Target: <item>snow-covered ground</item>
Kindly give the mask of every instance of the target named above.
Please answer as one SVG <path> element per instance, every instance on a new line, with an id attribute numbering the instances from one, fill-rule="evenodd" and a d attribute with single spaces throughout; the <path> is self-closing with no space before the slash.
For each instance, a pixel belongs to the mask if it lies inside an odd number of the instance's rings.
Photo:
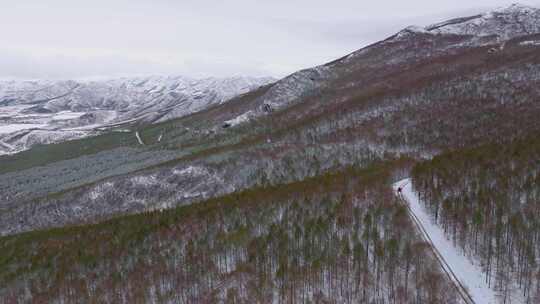
<path id="1" fill-rule="evenodd" d="M 54 120 L 67 120 L 74 119 L 78 118 L 82 116 L 87 113 L 81 112 L 62 111 L 57 113 L 51 118 Z"/>
<path id="2" fill-rule="evenodd" d="M 0 134 L 7 134 L 16 132 L 22 130 L 40 128 L 46 125 L 42 124 L 24 124 L 20 123 L 22 124 L 0 124 Z"/>
<path id="3" fill-rule="evenodd" d="M 138 130 L 135 134 L 136 137 L 138 142 L 140 145 L 144 145 L 144 143 L 141 138 L 139 133 Z"/>
<path id="4" fill-rule="evenodd" d="M 250 117 L 256 115 L 251 111 L 249 111 L 236 117 L 230 120 L 226 121 L 225 120 L 225 124 L 232 126 L 237 126 L 235 125 L 241 124 L 250 120 Z"/>
<path id="5" fill-rule="evenodd" d="M 405 200 L 409 203 L 410 209 L 418 219 L 436 248 L 458 279 L 468 290 L 475 303 L 490 304 L 498 303 L 496 297 L 496 293 L 487 284 L 481 268 L 476 262 L 472 261 L 457 247 L 453 245 L 453 242 L 446 237 L 444 231 L 433 221 L 431 217 L 426 211 L 418 196 L 414 191 L 409 178 L 393 184 L 396 191 L 398 187 L 403 187 L 402 194 Z"/>
<path id="6" fill-rule="evenodd" d="M 520 45 L 527 46 L 540 46 L 540 41 L 536 40 L 537 41 L 533 40 L 529 40 L 531 41 L 524 41 L 520 43 Z"/>
<path id="7" fill-rule="evenodd" d="M 540 32 L 540 10 L 536 8 L 518 4 L 512 4 L 512 5 L 494 10 L 480 15 L 450 20 L 429 26 L 425 29 L 431 33 L 438 34 L 470 35 L 479 36 L 490 36 L 495 35 L 504 39 L 509 39 L 514 37 Z"/>

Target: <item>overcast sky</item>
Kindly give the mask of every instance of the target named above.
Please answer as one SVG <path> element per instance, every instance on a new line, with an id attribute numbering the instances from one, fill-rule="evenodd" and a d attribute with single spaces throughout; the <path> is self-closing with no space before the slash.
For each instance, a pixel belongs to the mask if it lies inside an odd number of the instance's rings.
<path id="1" fill-rule="evenodd" d="M 389 36 L 409 25 L 426 25 L 453 17 L 471 15 L 515 2 L 500 0 L 410 0 L 406 1 L 324 0 L 146 0 L 0 0 L 0 78 L 79 78 L 109 76 L 152 74 L 168 74 L 194 76 L 221 76 L 244 75 L 281 77 L 300 69 L 324 63 Z M 521 1 L 521 3 L 540 7 L 540 0 Z"/>

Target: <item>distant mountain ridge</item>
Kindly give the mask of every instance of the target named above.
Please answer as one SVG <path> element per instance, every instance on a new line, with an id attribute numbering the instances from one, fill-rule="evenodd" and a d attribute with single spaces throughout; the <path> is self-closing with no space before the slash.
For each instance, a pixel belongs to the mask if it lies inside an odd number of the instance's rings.
<path id="1" fill-rule="evenodd" d="M 67 80 L 63 81 L 39 80 L 20 81 L 16 80 L 0 81 L 0 154 L 18 152 L 29 148 L 35 144 L 45 144 L 92 135 L 96 133 L 96 129 L 125 123 L 140 122 L 149 123 L 160 122 L 179 117 L 201 110 L 211 105 L 219 104 L 237 95 L 242 94 L 274 81 L 274 79 L 267 77 L 256 78 L 252 77 L 212 78 L 197 79 L 179 76 L 151 76 L 147 77 L 118 78 L 106 80 L 84 81 Z"/>

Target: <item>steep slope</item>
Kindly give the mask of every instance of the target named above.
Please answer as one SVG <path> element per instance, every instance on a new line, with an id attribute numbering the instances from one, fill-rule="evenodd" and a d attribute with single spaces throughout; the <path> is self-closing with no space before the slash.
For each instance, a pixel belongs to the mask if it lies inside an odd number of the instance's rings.
<path id="1" fill-rule="evenodd" d="M 168 77 L 154 76 L 91 81 L 0 81 L 0 153 L 13 153 L 25 150 L 37 144 L 48 144 L 98 134 L 98 132 L 111 127 L 134 122 L 153 123 L 180 117 L 198 111 L 214 104 L 219 104 L 233 97 L 272 82 L 272 78 L 250 78 L 246 77 L 193 79 L 184 77 Z"/>
<path id="2" fill-rule="evenodd" d="M 68 144 L 44 148 L 54 152 L 49 160 L 35 161 L 31 151 L 19 156 L 0 159 L 6 168 L 0 178 L 3 182 L 4 201 L 0 207 L 0 231 L 6 234 L 40 228 L 100 220 L 120 214 L 187 204 L 201 199 L 259 185 L 299 180 L 350 165 L 364 166 L 375 160 L 406 154 L 416 158 L 430 157 L 444 150 L 496 141 L 501 142 L 539 131 L 540 61 L 539 46 L 523 42 L 537 41 L 540 35 L 528 33 L 532 26 L 516 27 L 514 23 L 507 23 L 513 29 L 503 36 L 463 33 L 448 33 L 408 28 L 387 39 L 323 66 L 298 72 L 276 83 L 182 118 L 139 128 L 138 133 L 145 145 L 138 144 L 135 132 L 117 134 L 120 140 L 88 153 L 83 148 L 77 153 L 66 152 Z M 482 16 L 482 24 L 499 24 L 499 20 L 526 20 L 526 24 L 539 24 L 537 9 L 534 14 L 512 7 Z M 205 195 L 193 196 L 189 179 L 208 179 L 228 182 L 197 185 L 197 192 Z M 97 165 L 95 172 L 77 165 L 82 160 Z M 470 23 L 471 18 L 463 18 L 446 24 Z M 39 172 L 32 169 L 34 165 L 41 165 Z M 156 182 L 138 183 L 139 179 Z M 194 172 L 179 176 L 177 172 Z M 77 145 L 85 146 L 83 139 Z"/>

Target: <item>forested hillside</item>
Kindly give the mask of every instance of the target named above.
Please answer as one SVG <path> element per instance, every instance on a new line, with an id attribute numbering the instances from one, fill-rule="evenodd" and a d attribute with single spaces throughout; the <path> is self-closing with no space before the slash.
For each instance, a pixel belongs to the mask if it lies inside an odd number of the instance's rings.
<path id="1" fill-rule="evenodd" d="M 374 165 L 366 169 L 353 168 L 291 184 L 258 188 L 167 211 L 146 213 L 117 219 L 97 225 L 32 232 L 0 239 L 0 303 L 32 302 L 135 303 L 216 303 L 303 303 L 307 302 L 326 303 L 452 303 L 457 302 L 457 295 L 445 276 L 439 272 L 427 244 L 420 242 L 403 206 L 398 204 L 389 186 L 392 181 L 392 173 L 409 166 L 411 161 L 402 160 Z"/>
<path id="2" fill-rule="evenodd" d="M 432 160 L 418 165 L 413 170 L 414 187 L 419 193 L 433 217 L 445 230 L 448 235 L 469 255 L 480 260 L 487 280 L 502 296 L 507 301 L 517 293 L 523 295 L 527 303 L 538 303 L 540 299 L 540 170 L 540 134 L 534 133 L 528 137 L 503 144 L 491 144 L 472 149 L 464 149 L 446 153 L 436 157 Z"/>

